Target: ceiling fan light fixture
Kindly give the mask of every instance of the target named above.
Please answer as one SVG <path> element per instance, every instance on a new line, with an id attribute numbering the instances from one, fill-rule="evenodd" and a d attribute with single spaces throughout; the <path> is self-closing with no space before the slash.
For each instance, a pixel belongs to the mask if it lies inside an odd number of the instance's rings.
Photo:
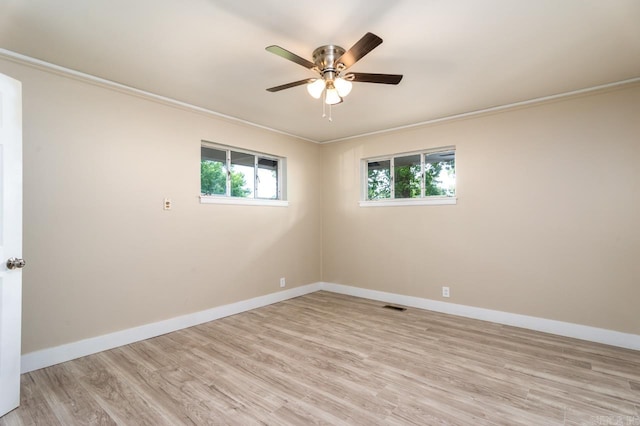
<path id="1" fill-rule="evenodd" d="M 325 88 L 325 81 L 322 79 L 317 79 L 313 82 L 308 84 L 307 86 L 307 90 L 308 92 L 313 98 L 318 99 L 321 97 L 322 93 Z"/>
<path id="2" fill-rule="evenodd" d="M 350 81 L 346 80 L 340 77 L 335 79 L 334 84 L 339 96 L 341 97 L 345 97 L 350 93 L 352 88 L 352 84 Z"/>
<path id="3" fill-rule="evenodd" d="M 338 104 L 342 102 L 342 99 L 339 94 L 337 89 L 335 88 L 327 88 L 325 96 L 325 103 L 329 105 L 333 105 Z"/>

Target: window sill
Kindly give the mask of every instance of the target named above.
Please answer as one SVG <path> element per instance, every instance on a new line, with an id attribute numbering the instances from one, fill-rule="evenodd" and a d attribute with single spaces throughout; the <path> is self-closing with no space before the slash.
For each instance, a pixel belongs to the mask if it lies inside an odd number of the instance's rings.
<path id="1" fill-rule="evenodd" d="M 457 197 L 428 197 L 430 198 L 408 199 L 399 199 L 377 200 L 368 200 L 359 202 L 359 207 L 381 207 L 404 206 L 440 205 L 452 205 L 457 204 Z"/>
<path id="2" fill-rule="evenodd" d="M 248 198 L 230 197 L 201 196 L 200 196 L 200 204 L 221 204 L 244 205 L 263 206 L 286 207 L 289 205 L 289 202 L 285 200 L 259 199 Z"/>

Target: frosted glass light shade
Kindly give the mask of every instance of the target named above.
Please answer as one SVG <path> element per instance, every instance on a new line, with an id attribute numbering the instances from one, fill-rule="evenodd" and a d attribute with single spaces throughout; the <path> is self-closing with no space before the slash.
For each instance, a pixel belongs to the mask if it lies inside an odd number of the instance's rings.
<path id="1" fill-rule="evenodd" d="M 333 105 L 337 104 L 341 102 L 342 102 L 342 98 L 338 95 L 338 90 L 334 88 L 331 88 L 326 90 L 325 101 L 326 104 Z"/>
<path id="2" fill-rule="evenodd" d="M 322 79 L 318 79 L 313 82 L 308 84 L 307 86 L 307 90 L 310 95 L 315 99 L 319 99 L 325 87 L 325 81 Z"/>
<path id="3" fill-rule="evenodd" d="M 352 83 L 349 81 L 342 78 L 336 78 L 334 82 L 335 87 L 340 97 L 346 97 L 350 92 L 352 88 Z"/>

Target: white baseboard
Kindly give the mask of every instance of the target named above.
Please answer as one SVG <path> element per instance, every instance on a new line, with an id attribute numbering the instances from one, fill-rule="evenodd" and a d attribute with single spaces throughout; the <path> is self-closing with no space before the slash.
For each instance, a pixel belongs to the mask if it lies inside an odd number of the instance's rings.
<path id="1" fill-rule="evenodd" d="M 397 294 L 344 285 L 329 283 L 320 283 L 320 288 L 327 291 L 412 307 L 492 322 L 574 338 L 635 350 L 640 350 L 640 335 L 633 334 L 583 325 L 517 314 L 428 299 Z"/>
<path id="2" fill-rule="evenodd" d="M 321 283 L 314 283 L 246 300 L 153 323 L 58 346 L 24 354 L 21 358 L 21 372 L 25 373 L 92 354 L 154 337 L 171 332 L 272 304 L 289 299 L 318 291 L 321 287 Z"/>
<path id="3" fill-rule="evenodd" d="M 311 284 L 189 314 L 162 321 L 37 351 L 21 355 L 21 372 L 25 373 L 78 358 L 207 322 L 322 290 L 385 302 L 498 323 L 631 349 L 640 350 L 640 335 L 631 334 L 588 326 L 493 310 L 379 291 L 344 285 L 322 282 Z"/>

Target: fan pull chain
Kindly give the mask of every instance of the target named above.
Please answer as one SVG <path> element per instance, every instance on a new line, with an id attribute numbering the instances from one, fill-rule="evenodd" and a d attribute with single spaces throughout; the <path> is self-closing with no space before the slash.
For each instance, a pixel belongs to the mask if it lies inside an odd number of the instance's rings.
<path id="1" fill-rule="evenodd" d="M 327 118 L 326 109 L 326 92 L 325 90 L 322 103 L 323 109 L 322 118 Z M 332 105 L 329 104 L 329 112 L 328 119 L 331 123 L 332 121 Z"/>
<path id="2" fill-rule="evenodd" d="M 325 118 L 326 116 L 326 94 L 325 92 L 322 102 L 322 107 L 323 111 L 322 114 L 322 118 Z"/>

